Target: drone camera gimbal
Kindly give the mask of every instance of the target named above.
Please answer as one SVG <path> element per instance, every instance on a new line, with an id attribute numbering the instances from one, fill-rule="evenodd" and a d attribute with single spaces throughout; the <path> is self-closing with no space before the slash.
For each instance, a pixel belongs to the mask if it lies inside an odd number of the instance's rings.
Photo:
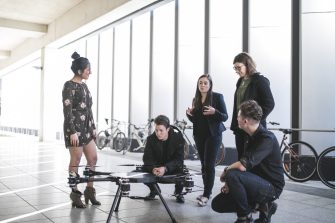
<path id="1" fill-rule="evenodd" d="M 123 196 L 129 197 L 127 196 L 129 196 L 130 186 L 129 179 L 120 179 L 118 183 L 121 187 L 120 187 L 122 195 Z"/>
<path id="2" fill-rule="evenodd" d="M 79 174 L 75 173 L 77 172 L 71 171 L 69 172 L 68 183 L 70 188 L 76 188 L 77 184 L 81 183 L 81 180 Z"/>
<path id="3" fill-rule="evenodd" d="M 192 188 L 194 187 L 194 182 L 192 178 L 190 177 L 192 176 L 187 175 L 186 177 L 185 175 L 184 187 L 186 192 L 188 193 L 192 192 Z"/>

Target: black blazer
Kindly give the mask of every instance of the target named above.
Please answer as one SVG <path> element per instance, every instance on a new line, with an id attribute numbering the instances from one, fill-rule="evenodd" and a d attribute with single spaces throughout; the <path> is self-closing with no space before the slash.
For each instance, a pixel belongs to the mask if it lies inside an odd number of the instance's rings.
<path id="1" fill-rule="evenodd" d="M 226 130 L 225 125 L 224 127 L 223 122 L 227 120 L 228 116 L 226 106 L 225 104 L 223 95 L 219 93 L 213 92 L 212 97 L 212 102 L 211 106 L 215 108 L 215 114 L 207 116 L 206 117 L 208 123 L 211 136 L 218 136 L 222 135 L 222 132 Z M 193 123 L 193 134 L 194 136 L 198 136 L 199 128 L 198 124 L 198 120 L 194 117 L 196 116 L 191 116 L 187 114 L 188 119 Z"/>
<path id="2" fill-rule="evenodd" d="M 144 165 L 144 170 L 145 170 L 151 173 L 153 168 L 163 166 L 167 167 L 167 172 L 168 174 L 177 172 L 181 172 L 183 168 L 184 152 L 184 147 L 185 141 L 183 137 L 181 132 L 178 130 L 175 131 L 173 126 L 170 126 L 169 134 L 168 139 L 168 151 L 166 159 L 165 158 L 166 162 L 163 162 L 163 148 L 162 141 L 158 139 L 155 133 L 151 134 L 147 139 L 146 145 L 144 151 L 143 159 Z"/>
<path id="3" fill-rule="evenodd" d="M 244 96 L 243 101 L 251 100 L 255 100 L 261 107 L 263 111 L 263 115 L 261 120 L 260 122 L 265 128 L 266 126 L 266 118 L 270 113 L 273 109 L 275 104 L 273 96 L 270 87 L 270 83 L 268 79 L 259 73 L 254 74 L 250 76 L 251 79 L 249 84 L 245 92 Z M 234 96 L 234 103 L 232 120 L 231 125 L 231 130 L 235 132 L 235 131 L 239 129 L 238 127 L 237 116 L 238 111 L 236 107 L 236 101 L 237 99 L 236 92 L 240 85 L 242 81 L 242 78 L 240 78 L 237 83 L 236 86 L 236 90 Z"/>

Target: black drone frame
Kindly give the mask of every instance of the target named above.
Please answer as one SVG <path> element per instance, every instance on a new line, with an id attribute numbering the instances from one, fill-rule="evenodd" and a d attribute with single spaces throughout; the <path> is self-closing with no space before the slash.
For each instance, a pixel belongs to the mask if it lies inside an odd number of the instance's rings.
<path id="1" fill-rule="evenodd" d="M 88 165 L 83 172 L 84 177 L 80 177 L 77 173 L 71 171 L 68 181 L 69 186 L 72 188 L 76 187 L 77 184 L 91 182 L 100 182 L 102 181 L 115 182 L 118 187 L 114 200 L 107 219 L 106 223 L 109 223 L 114 212 L 118 212 L 119 207 L 120 203 L 122 197 L 129 197 L 130 183 L 152 183 L 155 191 L 161 200 L 173 223 L 177 222 L 169 208 L 158 187 L 158 183 L 173 183 L 182 182 L 185 189 L 184 194 L 191 193 L 194 185 L 194 181 L 193 181 L 188 169 L 184 165 L 182 173 L 170 175 L 166 175 L 159 177 L 154 175 L 150 173 L 143 172 L 144 165 L 138 165 L 128 164 L 122 166 L 135 166 L 136 170 L 131 172 L 125 173 L 102 172 L 91 170 Z M 107 176 L 105 177 L 94 177 L 96 176 Z"/>

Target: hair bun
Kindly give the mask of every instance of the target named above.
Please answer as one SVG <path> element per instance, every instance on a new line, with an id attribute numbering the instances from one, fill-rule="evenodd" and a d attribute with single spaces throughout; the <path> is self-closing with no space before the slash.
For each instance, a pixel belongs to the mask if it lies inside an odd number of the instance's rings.
<path id="1" fill-rule="evenodd" d="M 81 57 L 80 56 L 76 51 L 72 54 L 71 58 L 75 60 Z"/>

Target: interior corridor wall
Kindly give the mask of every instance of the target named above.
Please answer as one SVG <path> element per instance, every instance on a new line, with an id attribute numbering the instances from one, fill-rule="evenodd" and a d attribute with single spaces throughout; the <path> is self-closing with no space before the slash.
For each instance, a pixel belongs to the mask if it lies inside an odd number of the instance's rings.
<path id="1" fill-rule="evenodd" d="M 0 125 L 3 127 L 10 127 L 18 129 L 29 129 L 38 131 L 40 122 L 40 100 L 41 64 L 40 59 L 37 59 L 2 77 L 2 83 L 1 114 Z M 27 134 L 24 131 L 19 133 Z"/>

